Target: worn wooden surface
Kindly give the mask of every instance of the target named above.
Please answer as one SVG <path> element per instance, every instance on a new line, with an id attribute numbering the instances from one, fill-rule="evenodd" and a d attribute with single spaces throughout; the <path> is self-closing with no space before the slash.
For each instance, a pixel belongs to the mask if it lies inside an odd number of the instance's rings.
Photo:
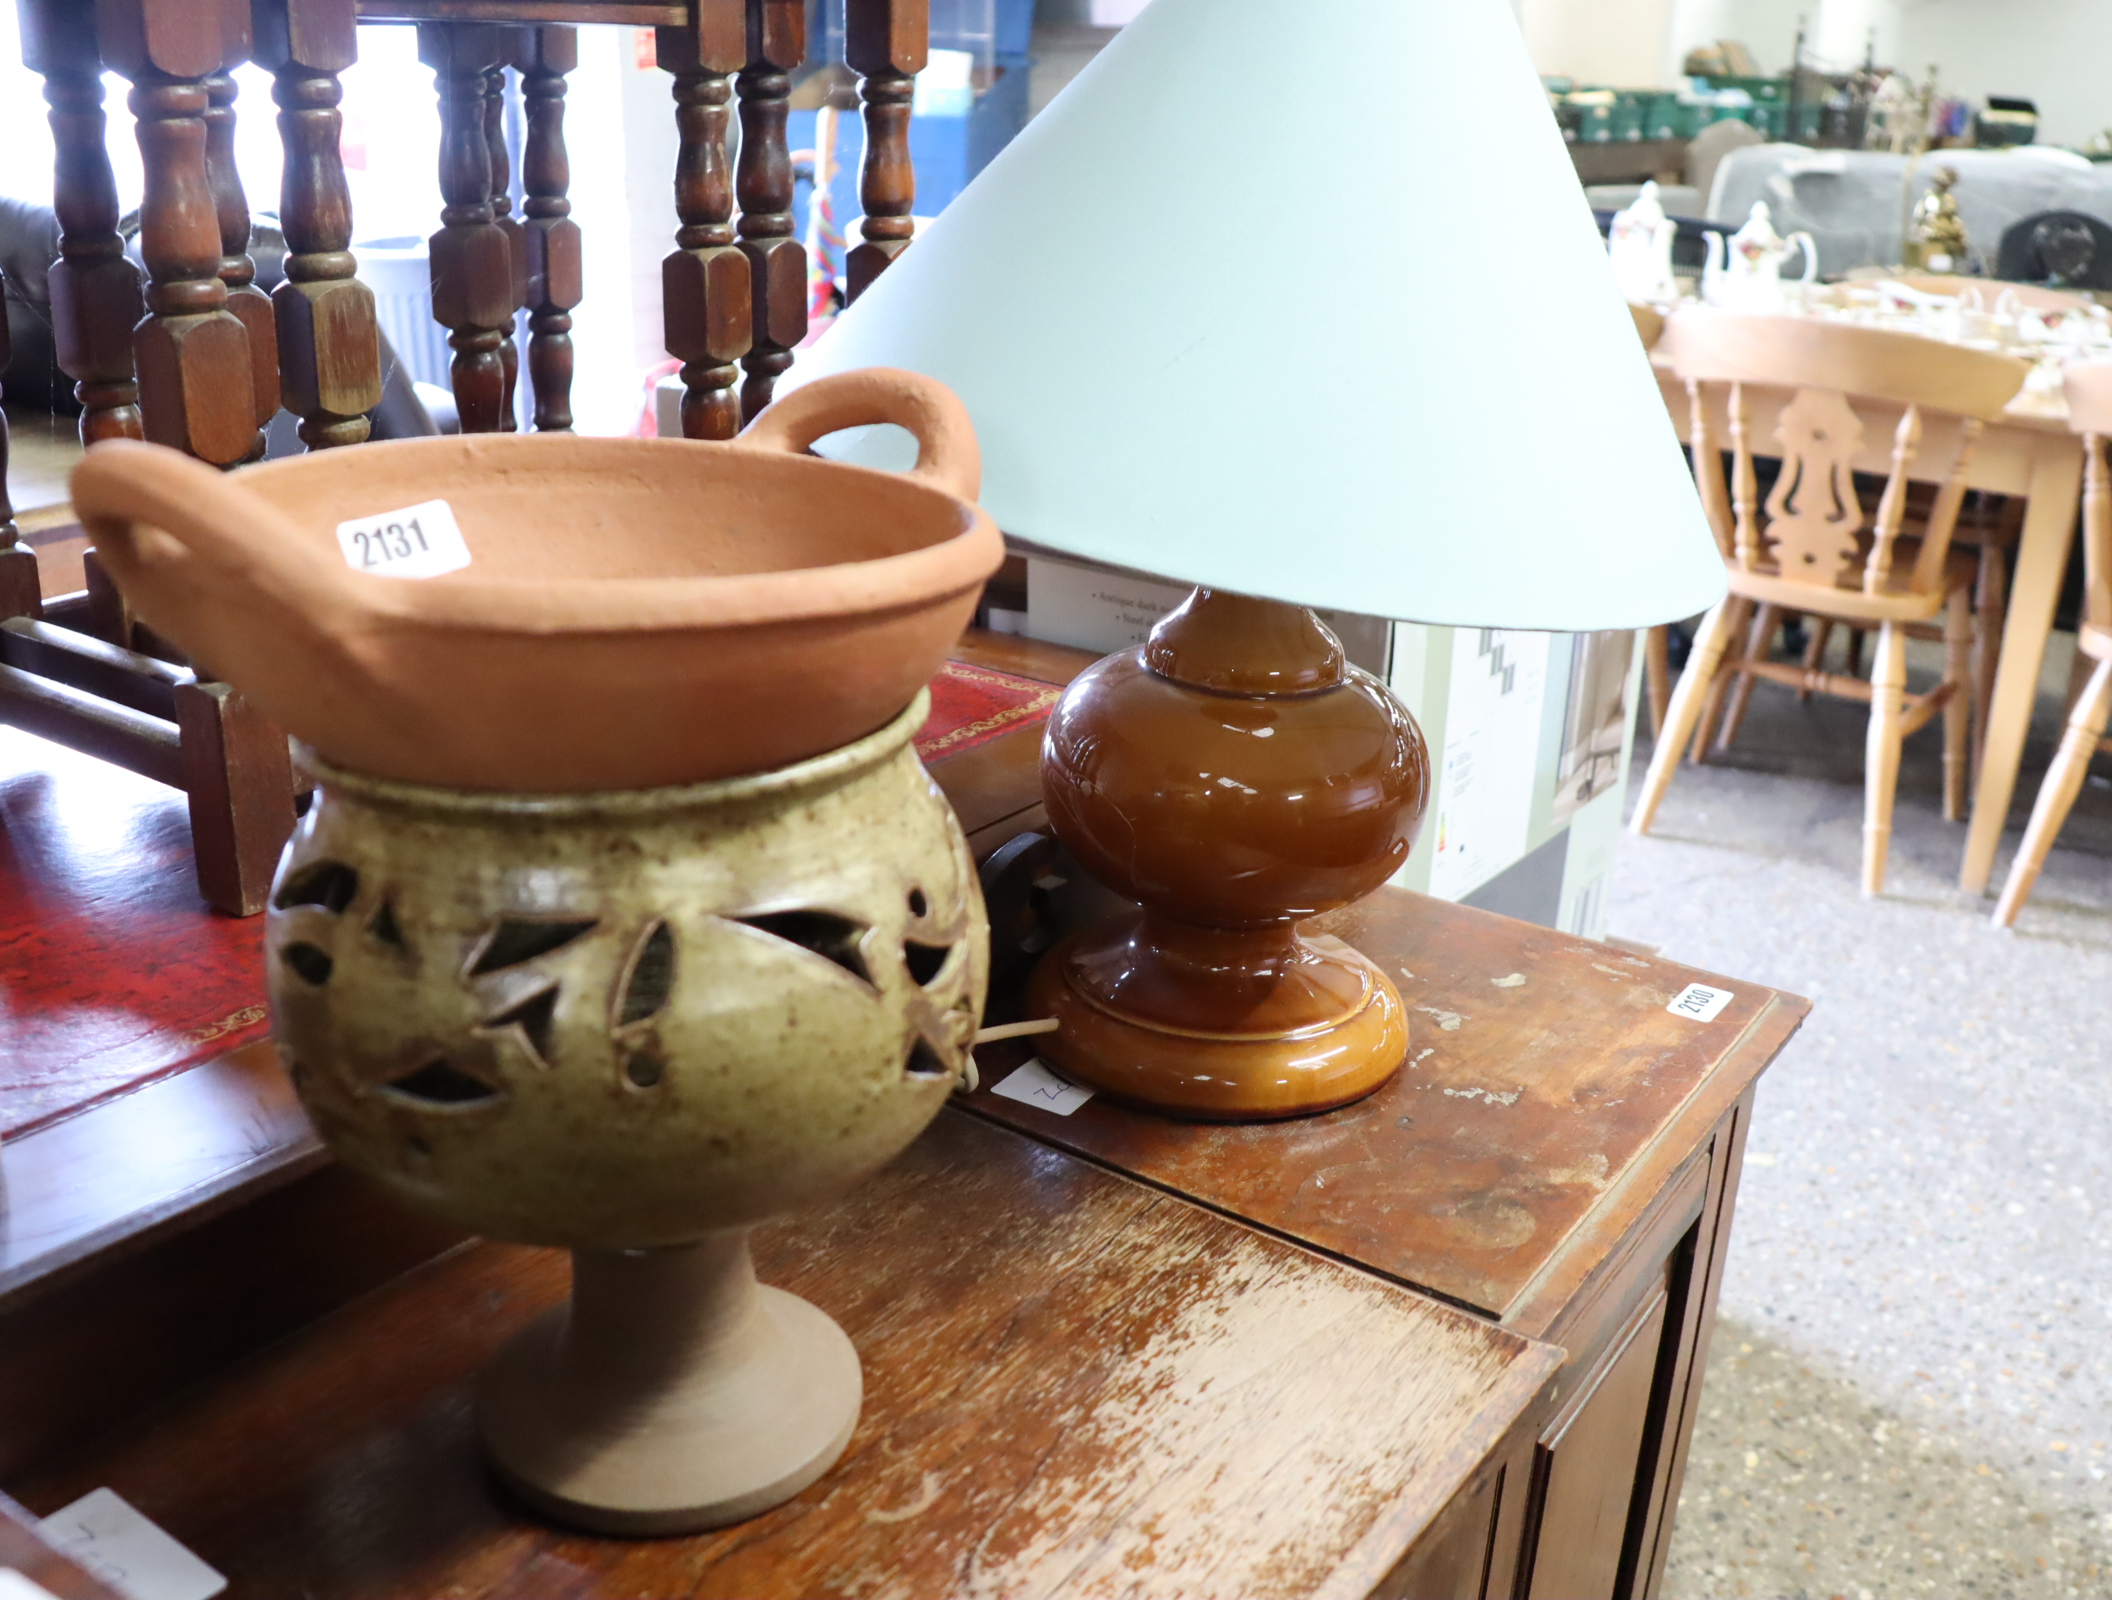
<path id="1" fill-rule="evenodd" d="M 1411 1012 L 1408 1065 L 1370 1098 L 1325 1116 L 1241 1127 L 1194 1124 L 1135 1114 L 1098 1098 L 1066 1118 L 982 1090 L 970 1101 L 975 1111 L 1343 1258 L 1501 1318 L 1523 1305 L 1545 1272 L 1580 1268 L 1562 1259 L 1569 1238 L 1586 1219 L 1635 1218 L 1800 1024 L 1809 1003 L 1760 987 L 1629 954 L 1600 943 L 1389 888 L 1313 926 L 1336 934 L 1378 962 L 1398 983 Z M 1735 997 L 1714 1022 L 1696 1023 L 1664 1009 L 1690 980 L 1734 990 Z M 979 1051 L 983 1083 L 992 1086 L 1032 1050 L 1030 1040 Z"/>
<path id="2" fill-rule="evenodd" d="M 563 1533 L 531 1519 L 497 1490 L 477 1459 L 467 1408 L 470 1375 L 502 1340 L 565 1292 L 562 1256 L 484 1244 L 425 1268 L 123 1434 L 20 1482 L 19 1494 L 39 1512 L 107 1483 L 232 1579 L 231 1596 L 888 1595 L 1110 1593 L 1177 1595 L 1365 1594 L 1532 1408 L 1560 1353 L 950 1111 L 895 1166 L 842 1200 L 757 1236 L 758 1273 L 829 1310 L 857 1341 L 867 1376 L 864 1416 L 843 1462 L 811 1490 L 749 1524 L 690 1539 L 615 1542 Z"/>

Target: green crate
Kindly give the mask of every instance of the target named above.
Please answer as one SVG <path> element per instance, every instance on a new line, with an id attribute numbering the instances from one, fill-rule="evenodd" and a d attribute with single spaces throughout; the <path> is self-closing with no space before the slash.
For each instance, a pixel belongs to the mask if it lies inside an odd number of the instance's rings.
<path id="1" fill-rule="evenodd" d="M 1702 80 L 1712 90 L 1738 89 L 1746 92 L 1755 102 L 1769 104 L 1786 103 L 1788 96 L 1788 80 L 1784 77 L 1758 78 L 1724 76 L 1708 76 Z"/>
<path id="2" fill-rule="evenodd" d="M 1649 97 L 1644 119 L 1643 135 L 1647 140 L 1690 139 L 1698 128 L 1698 113 L 1701 108 L 1687 104 L 1677 93 L 1661 93 Z"/>

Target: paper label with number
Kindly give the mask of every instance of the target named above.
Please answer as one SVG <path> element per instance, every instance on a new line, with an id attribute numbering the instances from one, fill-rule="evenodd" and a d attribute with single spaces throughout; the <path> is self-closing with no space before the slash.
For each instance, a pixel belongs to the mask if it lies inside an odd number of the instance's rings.
<path id="1" fill-rule="evenodd" d="M 108 1487 L 97 1489 L 42 1521 L 38 1530 L 48 1542 L 130 1600 L 208 1600 L 225 1589 L 228 1580 Z"/>
<path id="2" fill-rule="evenodd" d="M 994 1086 L 993 1093 L 1067 1117 L 1093 1097 L 1095 1090 L 1071 1083 L 1055 1074 L 1039 1058 L 1035 1058 Z"/>
<path id="3" fill-rule="evenodd" d="M 1734 997 L 1733 992 L 1695 983 L 1687 986 L 1665 1009 L 1672 1014 L 1703 1022 L 1714 1020 Z"/>
<path id="4" fill-rule="evenodd" d="M 423 579 L 468 567 L 473 560 L 448 501 L 434 500 L 401 509 L 373 514 L 339 523 L 336 533 L 345 560 L 353 569 L 381 576 Z"/>

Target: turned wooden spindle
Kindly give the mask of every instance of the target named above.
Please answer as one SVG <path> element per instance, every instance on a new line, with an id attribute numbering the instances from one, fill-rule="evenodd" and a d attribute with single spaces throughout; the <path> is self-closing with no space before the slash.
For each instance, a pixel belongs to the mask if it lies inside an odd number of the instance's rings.
<path id="1" fill-rule="evenodd" d="M 264 429 L 279 408 L 279 367 L 274 317 L 269 297 L 255 286 L 256 267 L 250 253 L 251 220 L 234 155 L 236 82 L 230 72 L 220 71 L 204 79 L 209 104 L 205 114 L 207 170 L 216 210 L 222 252 L 217 273 L 227 290 L 226 309 L 242 323 L 248 335 L 252 374 L 252 403 L 256 421 L 255 439 L 245 459 L 261 459 L 266 445 Z"/>
<path id="2" fill-rule="evenodd" d="M 34 552 L 21 543 L 7 486 L 9 459 L 9 438 L 5 412 L 0 410 L 0 619 L 18 616 L 41 616 L 41 587 Z M 9 337 L 4 315 L 0 315 L 0 372 L 4 370 L 11 358 Z M 5 274 L 0 272 L 0 295 L 4 295 Z"/>
<path id="3" fill-rule="evenodd" d="M 683 435 L 693 439 L 733 439 L 742 425 L 738 362 L 755 344 L 750 258 L 737 243 L 733 221 L 735 195 L 730 148 L 732 77 L 748 60 L 747 0 L 696 0 L 688 25 L 660 27 L 656 43 L 658 63 L 673 74 L 679 146 L 675 191 L 678 216 L 677 249 L 662 266 L 665 346 L 681 363 Z"/>
<path id="4" fill-rule="evenodd" d="M 501 347 L 507 340 L 515 307 L 513 264 L 509 237 L 494 221 L 490 151 L 486 130 L 486 73 L 510 51 L 510 30 L 477 24 L 427 23 L 419 25 L 420 58 L 435 70 L 441 110 L 440 185 L 443 197 L 442 226 L 430 239 L 434 319 L 450 329 L 451 380 L 463 433 L 496 432 L 505 424 L 507 383 Z"/>
<path id="5" fill-rule="evenodd" d="M 791 71 L 805 59 L 806 11 L 802 0 L 747 0 L 747 60 L 737 79 L 741 140 L 735 181 L 739 203 L 738 238 L 751 264 L 752 347 L 740 362 L 747 376 L 740 395 L 744 420 L 751 420 L 771 401 L 775 380 L 792 366 L 794 349 L 805 336 L 808 327 L 805 249 L 793 232 L 794 171 L 786 136 Z"/>
<path id="6" fill-rule="evenodd" d="M 528 266 L 521 224 L 512 214 L 511 162 L 506 143 L 504 122 L 507 82 L 505 65 L 496 65 L 485 72 L 484 129 L 491 170 L 491 200 L 494 224 L 508 237 L 510 304 L 499 352 L 504 374 L 502 431 L 517 431 L 516 392 L 519 360 L 515 337 L 515 319 L 527 300 Z"/>
<path id="7" fill-rule="evenodd" d="M 845 61 L 859 75 L 866 143 L 860 169 L 861 242 L 849 252 L 846 263 L 846 299 L 853 302 L 912 241 L 915 182 L 909 139 L 914 80 L 928 59 L 929 0 L 847 0 Z"/>
<path id="8" fill-rule="evenodd" d="M 65 0 L 19 0 L 24 62 L 43 76 L 55 151 L 54 205 L 60 228 L 60 258 L 48 271 L 57 365 L 74 380 L 82 442 L 143 437 L 132 351 L 132 331 L 145 312 L 138 271 L 125 255 L 115 181 L 108 155 L 95 8 Z"/>
<path id="9" fill-rule="evenodd" d="M 350 196 L 340 152 L 342 86 L 338 75 L 356 60 L 356 0 L 256 0 L 254 58 L 272 72 L 284 158 L 280 206 L 287 251 L 284 282 L 272 293 L 280 361 L 279 400 L 301 418 L 300 438 L 311 450 L 361 443 L 370 436 L 368 413 L 379 404 L 382 388 L 375 300 L 370 290 L 356 278 Z"/>
<path id="10" fill-rule="evenodd" d="M 99 0 L 95 8 L 103 63 L 132 82 L 129 104 L 135 116 L 144 172 L 140 246 L 149 276 L 145 317 L 134 330 L 132 341 L 145 437 L 223 467 L 248 458 L 256 444 L 255 372 L 247 327 L 228 307 L 228 287 L 220 275 L 225 250 L 207 152 L 208 78 L 246 60 L 251 46 L 248 8 L 193 0 Z"/>
<path id="11" fill-rule="evenodd" d="M 534 398 L 534 427 L 539 431 L 571 431 L 570 391 L 573 377 L 572 312 L 583 296 L 582 243 L 579 225 L 570 218 L 568 154 L 564 138 L 566 76 L 577 64 L 576 30 L 566 25 L 528 28 L 518 62 L 525 105 L 526 129 L 522 167 L 524 220 L 521 227 L 527 277 L 525 301 L 529 312 L 528 362 Z"/>

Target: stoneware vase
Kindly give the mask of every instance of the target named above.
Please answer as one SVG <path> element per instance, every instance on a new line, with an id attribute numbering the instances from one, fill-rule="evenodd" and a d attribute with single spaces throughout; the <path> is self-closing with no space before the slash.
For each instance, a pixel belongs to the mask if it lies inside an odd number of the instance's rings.
<path id="1" fill-rule="evenodd" d="M 307 454 L 224 475 L 171 449 L 121 440 L 94 446 L 72 476 L 73 504 L 135 614 L 334 766 L 403 782 L 505 792 L 581 792 L 660 787 L 773 769 L 846 743 L 888 722 L 935 672 L 1002 557 L 1002 537 L 976 505 L 980 459 L 965 411 L 943 384 L 906 372 L 871 369 L 822 378 L 775 403 L 732 445 L 534 433 L 419 439 Z M 458 569 L 416 581 L 352 567 L 371 546 L 341 544 L 340 528 L 406 526 L 402 513 L 446 501 L 470 559 Z M 886 422 L 904 426 L 920 441 L 918 466 L 901 476 L 804 455 L 814 439 L 853 425 Z"/>
<path id="2" fill-rule="evenodd" d="M 755 1282 L 746 1237 L 753 1225 L 857 1183 L 914 1139 L 964 1073 L 987 982 L 987 921 L 959 823 L 912 750 L 933 674 L 1002 555 L 998 534 L 973 503 L 980 471 L 972 429 L 948 390 L 910 374 L 870 371 L 818 381 L 771 407 L 735 445 L 526 435 L 424 440 L 316 454 L 223 476 L 165 449 L 100 444 L 75 472 L 75 504 L 136 614 L 289 728 L 318 789 L 280 864 L 264 929 L 275 1038 L 303 1101 L 334 1154 L 410 1202 L 476 1233 L 573 1251 L 573 1297 L 508 1345 L 483 1374 L 476 1417 L 491 1462 L 531 1504 L 599 1531 L 645 1535 L 722 1525 L 778 1504 L 823 1474 L 846 1446 L 860 1412 L 860 1364 L 845 1334 L 817 1307 Z M 341 530 L 438 500 L 459 524 L 468 565 L 418 580 L 355 571 Z M 825 433 L 882 421 L 918 436 L 919 467 L 902 477 L 802 455 Z"/>
<path id="3" fill-rule="evenodd" d="M 988 926 L 965 838 L 910 745 L 929 708 L 924 692 L 879 732 L 775 771 L 681 787 L 580 795 L 505 795 L 365 778 L 308 755 L 320 787 L 282 862 L 265 928 L 275 1037 L 304 1103 L 332 1152 L 409 1203 L 482 1234 L 574 1251 L 573 1297 L 510 1343 L 482 1375 L 478 1427 L 495 1468 L 529 1502 L 601 1532 L 651 1535 L 721 1525 L 776 1505 L 822 1475 L 845 1447 L 860 1412 L 860 1364 L 845 1334 L 814 1305 L 754 1281 L 746 1237 L 752 1225 L 856 1184 L 907 1146 L 961 1077 L 985 996 Z"/>

